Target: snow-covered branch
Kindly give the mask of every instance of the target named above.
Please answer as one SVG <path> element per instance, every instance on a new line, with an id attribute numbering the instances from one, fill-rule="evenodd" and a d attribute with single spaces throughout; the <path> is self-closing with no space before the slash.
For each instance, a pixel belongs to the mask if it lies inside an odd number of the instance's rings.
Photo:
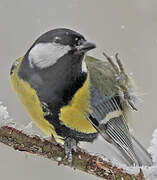
<path id="1" fill-rule="evenodd" d="M 72 165 L 70 165 L 64 157 L 64 149 L 61 145 L 57 144 L 53 139 L 51 141 L 47 140 L 35 135 L 33 136 L 21 130 L 18 130 L 12 120 L 9 116 L 6 108 L 0 103 L 0 142 L 5 144 L 15 149 L 16 150 L 23 151 L 43 156 L 44 157 L 57 162 L 59 166 L 62 164 L 66 166 L 71 166 L 72 168 L 80 170 L 85 172 L 102 178 L 108 180 L 143 180 L 147 179 L 152 180 L 157 176 L 156 172 L 157 168 L 156 166 L 152 167 L 142 167 L 142 169 L 139 167 L 130 167 L 115 165 L 102 157 L 103 156 L 92 155 L 82 149 L 78 148 L 76 152 L 73 153 L 73 161 Z M 149 152 L 153 152 L 155 158 L 154 144 L 155 140 L 153 140 L 152 145 Z M 156 135 L 153 136 L 156 137 Z"/>
<path id="2" fill-rule="evenodd" d="M 46 158 L 48 158 L 54 161 L 58 162 L 58 165 L 63 164 L 67 166 L 71 166 L 70 165 L 64 157 L 64 149 L 60 145 L 55 143 L 56 142 L 51 142 L 45 139 L 42 139 L 37 136 L 30 136 L 23 133 L 23 132 L 16 129 L 12 127 L 4 126 L 0 128 L 0 142 L 5 144 L 15 149 L 15 150 L 24 151 L 35 154 L 40 155 Z M 142 171 L 137 175 L 131 175 L 125 172 L 124 173 L 122 169 L 115 167 L 114 167 L 109 163 L 105 161 L 100 157 L 91 155 L 81 149 L 79 149 L 74 153 L 73 154 L 73 162 L 72 167 L 97 176 L 109 180 L 113 179 L 134 180 L 144 180 L 144 177 Z"/>

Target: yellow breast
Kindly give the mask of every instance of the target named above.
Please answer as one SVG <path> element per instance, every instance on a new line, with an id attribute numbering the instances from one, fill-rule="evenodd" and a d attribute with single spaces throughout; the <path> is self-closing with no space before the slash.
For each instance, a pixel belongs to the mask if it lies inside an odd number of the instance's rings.
<path id="1" fill-rule="evenodd" d="M 18 95 L 26 110 L 29 115 L 34 123 L 46 134 L 50 135 L 53 134 L 57 141 L 62 138 L 58 136 L 57 135 L 52 124 L 51 124 L 45 119 L 44 118 L 44 114 L 39 100 L 35 90 L 31 88 L 31 86 L 25 81 L 21 79 L 18 75 L 18 70 L 23 58 L 20 58 L 17 60 L 18 64 L 13 71 L 11 75 L 11 82 L 13 86 L 14 89 Z M 87 119 L 86 116 L 86 112 L 89 112 L 90 110 L 89 106 L 90 102 L 90 94 L 89 92 L 90 84 L 89 75 L 87 80 L 84 84 L 82 88 L 80 88 L 74 96 L 70 103 L 66 106 L 62 108 L 61 107 L 59 119 L 68 127 L 74 130 L 85 133 L 94 133 L 97 131 L 96 130 Z"/>
<path id="2" fill-rule="evenodd" d="M 90 81 L 89 74 L 87 78 L 87 79 L 83 86 L 78 90 L 69 104 L 69 105 L 63 107 L 60 111 L 60 115 L 59 117 L 62 122 L 68 127 L 72 129 L 76 130 L 80 132 L 87 133 L 96 133 L 97 131 L 87 119 L 86 116 L 89 111 L 90 113 Z"/>
<path id="3" fill-rule="evenodd" d="M 24 106 L 28 114 L 31 118 L 34 123 L 46 134 L 49 135 L 53 134 L 57 139 L 58 137 L 56 133 L 55 134 L 54 127 L 45 119 L 44 118 L 44 113 L 43 113 L 41 105 L 35 90 L 31 88 L 29 84 L 25 81 L 20 78 L 19 79 L 18 73 L 19 67 L 21 63 L 22 59 L 23 58 L 19 58 L 17 61 L 18 63 L 10 77 L 12 85 L 14 89 L 20 98 L 20 99 Z"/>

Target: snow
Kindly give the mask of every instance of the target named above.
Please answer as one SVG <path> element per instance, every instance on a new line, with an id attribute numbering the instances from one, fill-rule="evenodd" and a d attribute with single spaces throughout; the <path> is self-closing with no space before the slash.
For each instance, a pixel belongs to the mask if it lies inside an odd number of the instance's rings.
<path id="1" fill-rule="evenodd" d="M 135 74 L 132 72 L 130 72 L 129 75 L 132 76 Z"/>
<path id="2" fill-rule="evenodd" d="M 45 136 L 47 137 L 43 136 L 43 135 L 41 131 L 37 131 L 39 130 L 34 126 L 32 121 L 31 121 L 26 124 L 16 124 L 13 120 L 9 115 L 8 110 L 7 112 L 7 107 L 3 105 L 3 104 L 0 100 L 0 127 L 6 126 L 14 128 L 16 128 L 16 129 L 21 131 L 26 134 L 31 136 L 36 135 L 38 136 L 49 140 L 51 136 Z"/>
<path id="3" fill-rule="evenodd" d="M 7 107 L 3 106 L 1 101 L 0 103 L 0 127 L 8 125 L 13 126 L 14 124 L 12 119 L 11 119 L 7 110 Z"/>
<path id="4" fill-rule="evenodd" d="M 148 150 L 152 157 L 153 165 L 150 167 L 145 166 L 141 167 L 129 167 L 123 163 L 121 161 L 121 164 L 118 160 L 112 159 L 113 160 L 108 162 L 112 163 L 112 165 L 123 169 L 125 173 L 126 172 L 130 174 L 138 174 L 141 168 L 143 172 L 146 179 L 147 180 L 156 180 L 157 178 L 157 129 L 153 131 L 152 138 L 152 139 L 150 143 L 150 148 L 149 146 Z M 3 104 L 2 106 L 2 102 L 0 102 L 0 127 L 5 126 L 11 126 L 15 127 L 15 123 L 13 121 L 10 117 L 6 107 Z M 21 126 L 21 128 L 17 128 L 27 133 L 31 133 L 32 135 L 32 122 L 31 122 L 26 126 Z M 106 161 L 108 161 L 102 154 L 101 158 Z M 58 161 L 60 161 L 60 157 L 59 156 Z M 100 157 L 100 154 L 99 155 Z"/>
<path id="5" fill-rule="evenodd" d="M 131 174 L 133 174 L 137 175 L 140 171 L 141 168 L 143 172 L 146 180 L 157 180 L 157 166 L 155 165 L 154 165 L 150 167 L 145 166 L 139 167 L 135 166 L 137 167 L 130 167 L 124 164 L 120 164 L 117 160 L 115 160 L 111 162 L 113 166 L 115 166 L 119 168 L 122 168 L 124 172 Z"/>
<path id="6" fill-rule="evenodd" d="M 27 134 L 32 135 L 33 135 L 34 131 L 33 130 L 33 122 L 32 121 L 30 122 L 26 125 L 21 125 L 18 129 Z"/>
<path id="7" fill-rule="evenodd" d="M 125 25 L 121 25 L 121 29 L 125 29 Z"/>
<path id="8" fill-rule="evenodd" d="M 145 166 L 139 167 L 128 167 L 127 165 L 120 163 L 116 160 L 112 160 L 112 165 L 117 166 L 115 167 L 121 168 L 126 172 L 130 174 L 138 174 L 140 170 L 140 168 L 141 168 L 143 172 L 146 179 L 147 180 L 157 180 L 157 129 L 155 130 L 154 131 L 152 135 L 152 139 L 150 143 L 151 144 L 149 148 L 148 147 L 148 152 L 150 153 L 152 157 L 153 165 L 150 167 Z"/>
<path id="9" fill-rule="evenodd" d="M 62 161 L 62 157 L 57 157 L 57 161 L 60 161 L 58 162 Z"/>
<path id="10" fill-rule="evenodd" d="M 151 144 L 149 148 L 148 147 L 148 151 L 151 155 L 153 160 L 153 164 L 157 166 L 157 129 L 155 129 L 152 135 L 152 139 L 150 143 Z"/>

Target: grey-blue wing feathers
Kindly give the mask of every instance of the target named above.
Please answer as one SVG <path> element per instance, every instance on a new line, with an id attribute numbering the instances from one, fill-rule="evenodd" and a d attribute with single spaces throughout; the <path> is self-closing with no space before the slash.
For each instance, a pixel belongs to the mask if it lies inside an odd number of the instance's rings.
<path id="1" fill-rule="evenodd" d="M 91 87 L 91 112 L 88 117 L 88 118 L 101 135 L 109 142 L 115 145 L 120 151 L 127 160 L 129 165 L 139 164 L 141 165 L 134 151 L 132 143 L 131 138 L 127 124 L 126 124 L 124 116 L 122 112 L 122 108 L 119 97 L 117 96 L 112 96 L 114 97 L 102 95 L 100 92 L 93 87 Z"/>
<path id="2" fill-rule="evenodd" d="M 125 158 L 129 166 L 135 164 L 140 165 L 148 165 L 146 166 L 152 165 L 152 160 L 150 156 L 143 146 L 132 136 L 130 134 L 127 124 L 130 100 L 134 99 L 136 97 L 132 96 L 129 92 L 134 92 L 134 88 L 132 79 L 126 74 L 118 58 L 118 65 L 115 69 L 116 64 L 112 63 L 108 61 L 102 61 L 92 57 L 87 56 L 85 60 L 90 75 L 91 85 L 91 112 L 87 117 L 100 134 L 109 142 L 116 146 Z M 128 93 L 127 97 L 131 99 L 125 99 L 125 94 Z"/>

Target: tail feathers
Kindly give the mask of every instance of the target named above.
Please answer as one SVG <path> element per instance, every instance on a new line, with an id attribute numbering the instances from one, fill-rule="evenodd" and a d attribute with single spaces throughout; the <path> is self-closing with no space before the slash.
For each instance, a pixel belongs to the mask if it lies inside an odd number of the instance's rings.
<path id="1" fill-rule="evenodd" d="M 124 121 L 126 121 L 120 116 L 115 118 L 110 119 L 107 123 L 99 125 L 99 128 L 97 128 L 102 136 L 109 142 L 110 142 L 120 151 L 122 155 L 125 159 L 127 163 L 127 165 L 132 166 L 138 165 L 139 166 L 147 165 L 148 166 L 152 165 L 152 161 L 150 156 L 148 153 L 140 143 L 132 136 L 131 136 L 128 128 Z"/>
<path id="2" fill-rule="evenodd" d="M 131 139 L 128 129 L 127 125 L 126 127 L 121 116 L 119 117 L 110 119 L 105 125 L 106 125 L 105 133 L 109 136 L 112 141 L 112 144 L 114 144 L 116 148 L 120 151 L 123 156 L 127 161 L 127 164 L 130 165 L 134 166 L 135 165 L 141 165 L 137 158 L 135 153 L 134 150 Z"/>

